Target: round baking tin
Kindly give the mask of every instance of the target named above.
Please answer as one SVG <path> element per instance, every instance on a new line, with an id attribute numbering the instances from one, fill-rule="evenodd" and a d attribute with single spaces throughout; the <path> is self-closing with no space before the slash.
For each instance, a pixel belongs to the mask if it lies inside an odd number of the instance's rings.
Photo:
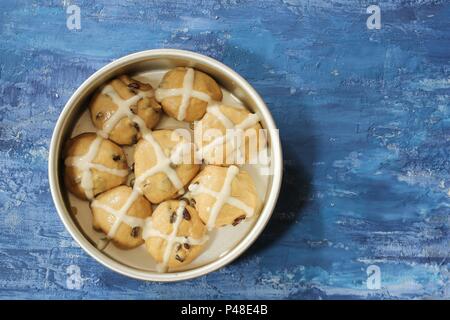
<path id="1" fill-rule="evenodd" d="M 282 179 L 282 156 L 281 145 L 274 121 L 267 107 L 259 95 L 245 79 L 225 65 L 209 57 L 189 51 L 170 49 L 158 49 L 143 51 L 128 55 L 112 62 L 102 68 L 89 77 L 74 93 L 64 107 L 55 126 L 51 142 L 49 154 L 49 181 L 52 197 L 59 215 L 66 228 L 72 236 L 85 251 L 103 265 L 119 273 L 133 278 L 152 281 L 169 282 L 190 279 L 201 276 L 216 270 L 226 265 L 235 259 L 247 249 L 257 238 L 263 230 L 272 215 L 279 193 Z M 63 164 L 61 157 L 64 142 L 69 138 L 75 122 L 86 106 L 86 101 L 98 87 L 110 79 L 120 74 L 137 72 L 147 69 L 155 69 L 172 68 L 177 66 L 187 66 L 195 68 L 211 75 L 222 86 L 243 102 L 248 109 L 259 114 L 263 128 L 267 130 L 273 173 L 270 178 L 266 197 L 263 201 L 264 206 L 253 227 L 239 244 L 211 263 L 190 270 L 167 273 L 162 273 L 140 270 L 121 263 L 99 251 L 93 243 L 87 239 L 70 213 L 70 207 L 68 203 L 62 178 Z"/>

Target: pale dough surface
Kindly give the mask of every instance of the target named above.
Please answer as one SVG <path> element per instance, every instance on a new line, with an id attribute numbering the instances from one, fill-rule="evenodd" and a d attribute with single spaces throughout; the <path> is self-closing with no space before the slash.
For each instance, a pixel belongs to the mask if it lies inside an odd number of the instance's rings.
<path id="1" fill-rule="evenodd" d="M 149 177 L 143 182 L 142 187 L 144 194 L 149 201 L 155 204 L 179 196 L 178 191 L 169 178 L 164 172 L 159 172 Z M 155 152 L 151 143 L 144 139 L 140 139 L 136 146 L 134 154 L 135 164 L 134 166 L 136 179 L 157 164 L 157 160 Z M 164 152 L 165 156 L 169 158 L 175 146 L 179 143 L 183 143 L 183 138 L 172 131 L 174 130 L 156 130 L 151 133 Z M 194 146 L 192 143 L 191 153 L 191 157 L 179 165 L 171 164 L 184 187 L 192 180 L 199 170 L 200 165 L 194 163 Z"/>
<path id="2" fill-rule="evenodd" d="M 109 140 L 103 139 L 99 147 L 96 155 L 92 162 L 99 164 L 112 169 L 117 169 L 124 170 L 128 169 L 126 157 L 121 147 Z M 96 195 L 126 182 L 127 176 L 123 177 L 95 169 L 90 169 L 92 173 L 93 187 L 93 194 Z M 66 145 L 64 158 L 85 155 L 88 151 L 91 144 L 98 136 L 94 133 L 83 133 L 69 140 Z M 66 187 L 76 196 L 81 199 L 87 200 L 84 189 L 81 185 L 81 181 L 82 171 L 78 167 L 65 165 L 65 170 L 64 179 Z"/>
<path id="3" fill-rule="evenodd" d="M 103 129 L 105 122 L 110 119 L 118 107 L 108 95 L 102 93 L 100 89 L 96 95 L 92 99 L 89 107 L 92 121 L 96 128 Z M 152 86 L 129 77 L 123 74 L 105 85 L 111 85 L 119 96 L 124 100 L 129 99 L 136 95 L 137 90 L 144 92 L 150 92 L 154 95 Z M 161 113 L 161 107 L 154 97 L 145 97 L 139 100 L 136 105 L 130 108 L 132 112 L 141 118 L 150 130 L 159 122 Z M 109 138 L 113 141 L 121 145 L 130 145 L 136 143 L 140 135 L 138 126 L 134 123 L 127 116 L 118 121 L 118 122 L 110 133 Z"/>
<path id="4" fill-rule="evenodd" d="M 200 71 L 194 69 L 194 77 L 193 90 L 199 91 L 204 93 L 211 97 L 212 100 L 217 101 L 221 101 L 223 96 L 220 87 L 214 79 L 208 75 Z M 159 88 L 166 89 L 182 88 L 185 74 L 187 69 L 183 67 L 177 67 L 167 72 L 161 82 Z M 189 103 L 187 107 L 184 121 L 190 122 L 198 120 L 202 118 L 206 111 L 207 106 L 207 102 L 196 98 L 190 98 Z M 171 97 L 166 97 L 160 101 L 164 110 L 170 117 L 177 118 L 182 98 L 181 96 L 175 96 Z"/>
<path id="5" fill-rule="evenodd" d="M 208 111 L 201 120 L 195 123 L 194 130 L 194 134 L 195 142 L 200 149 L 212 143 L 215 139 L 225 135 L 227 129 L 217 116 Z M 266 145 L 266 140 L 265 135 L 259 122 L 243 130 L 245 148 L 243 148 L 244 163 L 248 163 L 252 159 L 256 159 L 257 153 L 263 149 Z M 226 142 L 216 146 L 211 152 L 205 152 L 201 155 L 208 164 L 225 165 L 237 164 L 236 150 L 230 142 Z M 251 113 L 246 109 L 222 104 L 218 106 L 222 114 L 231 121 L 233 125 L 238 125 L 248 117 Z"/>
<path id="6" fill-rule="evenodd" d="M 231 183 L 231 192 L 230 196 L 241 201 L 254 210 L 254 215 L 259 214 L 261 207 L 261 202 L 258 196 L 254 182 L 250 175 L 245 170 L 240 170 Z M 224 184 L 228 168 L 220 166 L 208 165 L 195 177 L 191 184 L 199 184 L 206 188 L 219 193 Z M 227 225 L 236 225 L 246 218 L 246 212 L 229 204 L 226 202 L 220 210 L 215 223 L 215 227 L 221 227 Z M 192 197 L 195 202 L 195 207 L 198 212 L 200 217 L 205 224 L 207 224 L 210 216 L 210 211 L 217 199 L 209 194 L 203 193 L 194 193 Z"/>
<path id="7" fill-rule="evenodd" d="M 142 227 L 133 227 L 122 221 L 112 239 L 113 243 L 120 248 L 125 249 L 129 249 L 134 248 L 144 243 L 142 236 Z M 122 185 L 105 192 L 99 195 L 94 200 L 117 211 L 119 211 L 125 204 L 133 191 L 130 187 Z M 116 217 L 112 214 L 101 208 L 93 206 L 91 208 L 93 216 L 93 225 L 94 229 L 101 231 L 107 235 L 116 219 Z M 136 200 L 127 211 L 126 215 L 143 219 L 144 219 L 152 215 L 152 209 L 151 205 L 144 197 L 139 195 Z"/>
<path id="8" fill-rule="evenodd" d="M 170 200 L 162 203 L 156 208 L 152 216 L 153 227 L 160 232 L 167 235 L 172 233 L 174 222 L 174 215 L 181 201 L 174 200 Z M 188 237 L 199 240 L 205 236 L 206 229 L 198 215 L 197 211 L 188 204 L 185 209 L 189 214 L 184 214 L 176 235 L 179 237 Z M 171 251 L 167 266 L 169 268 L 175 268 L 191 263 L 202 251 L 204 245 L 198 245 L 175 243 Z M 158 263 L 162 263 L 166 247 L 167 241 L 159 237 L 150 237 L 145 240 L 146 248 L 149 253 Z"/>

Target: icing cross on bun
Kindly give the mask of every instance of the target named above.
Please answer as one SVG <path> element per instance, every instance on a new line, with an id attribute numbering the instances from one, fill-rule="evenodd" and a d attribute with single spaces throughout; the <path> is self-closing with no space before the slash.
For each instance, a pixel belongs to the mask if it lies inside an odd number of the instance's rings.
<path id="1" fill-rule="evenodd" d="M 136 181 L 147 199 L 154 204 L 173 198 L 185 192 L 184 188 L 195 176 L 199 170 L 200 166 L 195 159 L 195 148 L 194 144 L 187 141 L 174 130 L 156 130 L 151 133 L 145 134 L 143 138 L 136 145 L 134 156 L 135 162 L 134 166 Z"/>
<path id="2" fill-rule="evenodd" d="M 127 186 L 123 185 L 107 191 L 97 196 L 90 206 L 93 214 L 93 223 L 94 229 L 104 232 L 107 236 L 107 238 L 112 240 L 117 247 L 124 249 L 132 249 L 144 243 L 142 236 L 145 219 L 151 215 L 152 211 L 151 204 L 138 192 Z"/>
<path id="3" fill-rule="evenodd" d="M 259 154 L 266 148 L 267 143 L 265 135 L 259 122 L 259 116 L 250 112 L 243 107 L 220 104 L 221 105 L 212 105 L 207 108 L 207 112 L 203 118 L 194 124 L 194 136 L 195 142 L 199 149 L 199 157 L 203 158 L 207 164 L 225 165 L 251 163 L 257 163 Z"/>
<path id="4" fill-rule="evenodd" d="M 66 187 L 77 197 L 84 200 L 90 200 L 96 195 L 126 182 L 127 178 L 129 172 L 125 155 L 122 149 L 116 144 L 93 133 L 84 133 L 69 140 L 66 146 L 65 156 L 65 171 L 64 178 Z"/>
<path id="5" fill-rule="evenodd" d="M 204 244 L 208 239 L 205 226 L 200 219 L 196 210 L 184 201 L 170 200 L 162 203 L 155 210 L 151 218 L 146 221 L 143 237 L 145 240 L 147 250 L 154 259 L 159 263 L 158 267 L 159 271 L 164 271 L 185 265 L 193 261 L 201 252 Z"/>
<path id="6" fill-rule="evenodd" d="M 148 84 L 123 74 L 109 81 L 98 90 L 91 100 L 89 106 L 90 117 L 97 132 L 83 133 L 69 140 L 64 151 L 64 180 L 68 190 L 80 199 L 90 201 L 93 228 L 105 234 L 98 243 L 98 247 L 110 241 L 120 249 L 132 249 L 144 245 L 145 249 L 157 264 L 157 270 L 161 272 L 182 270 L 202 253 L 208 240 L 207 232 L 228 225 L 236 226 L 246 219 L 258 215 L 262 206 L 252 176 L 235 165 L 252 163 L 253 158 L 267 148 L 267 141 L 257 114 L 252 113 L 242 106 L 226 105 L 220 102 L 223 97 L 222 90 L 214 79 L 203 72 L 187 67 L 177 67 L 166 72 L 156 91 Z M 173 128 L 154 130 L 163 115 L 162 110 L 170 117 L 180 121 L 165 117 L 159 126 Z M 132 169 L 128 168 L 125 152 L 134 163 Z M 190 130 L 186 130 L 188 124 L 179 121 L 191 122 Z"/>
<path id="7" fill-rule="evenodd" d="M 94 97 L 89 106 L 92 123 L 101 131 L 98 133 L 121 145 L 128 145 L 136 143 L 139 137 L 139 132 L 140 128 L 134 119 L 138 118 L 150 129 L 156 126 L 160 119 L 161 107 L 154 97 L 154 92 L 152 86 L 129 77 L 125 75 L 123 75 L 107 83 Z"/>
<path id="8" fill-rule="evenodd" d="M 177 67 L 167 72 L 161 82 L 156 92 L 156 98 L 161 104 L 165 112 L 171 117 L 175 118 L 180 121 L 192 122 L 201 119 L 205 113 L 208 104 L 212 101 L 221 101 L 223 97 L 221 89 L 217 83 L 213 78 L 206 74 L 193 68 Z"/>
<path id="9" fill-rule="evenodd" d="M 227 225 L 236 225 L 247 218 L 259 214 L 261 203 L 257 194 L 255 185 L 249 174 L 235 166 L 226 167 L 207 165 L 195 178 L 189 186 L 189 193 L 188 197 L 192 198 L 200 217 L 209 231 L 215 227 L 219 227 Z"/>

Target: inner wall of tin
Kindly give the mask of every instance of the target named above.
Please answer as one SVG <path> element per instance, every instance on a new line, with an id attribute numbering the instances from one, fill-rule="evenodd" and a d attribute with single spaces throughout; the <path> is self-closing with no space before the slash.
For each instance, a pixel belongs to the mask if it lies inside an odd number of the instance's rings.
<path id="1" fill-rule="evenodd" d="M 200 62 L 177 58 L 145 58 L 145 60 L 137 62 L 131 62 L 126 65 L 120 66 L 99 76 L 88 86 L 84 92 L 81 92 L 67 116 L 64 122 L 58 153 L 59 157 L 58 166 L 59 190 L 64 201 L 67 212 L 71 212 L 67 192 L 64 192 L 64 183 L 63 179 L 64 171 L 64 160 L 62 154 L 66 142 L 70 137 L 77 120 L 86 109 L 89 101 L 92 95 L 97 89 L 101 85 L 117 76 L 125 73 L 130 74 L 138 73 L 144 70 L 152 70 L 167 69 L 181 66 L 184 67 L 193 67 L 210 75 L 222 86 L 229 91 L 245 104 L 247 108 L 253 112 L 258 110 L 256 103 L 243 88 L 239 87 L 236 82 L 228 77 L 225 72 L 216 68 Z M 269 147 L 272 153 L 270 134 L 268 133 L 267 138 Z M 271 190 L 273 180 L 271 177 L 266 190 Z M 267 128 L 265 119 L 261 119 L 262 128 Z M 76 219 L 71 219 L 77 224 Z M 77 228 L 82 231 L 80 227 Z"/>

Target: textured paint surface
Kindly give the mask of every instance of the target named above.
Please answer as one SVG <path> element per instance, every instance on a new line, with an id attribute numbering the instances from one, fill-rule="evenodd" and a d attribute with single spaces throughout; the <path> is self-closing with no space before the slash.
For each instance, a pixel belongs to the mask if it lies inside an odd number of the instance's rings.
<path id="1" fill-rule="evenodd" d="M 450 4 L 445 1 L 380 1 L 382 30 L 368 30 L 366 8 L 374 2 L 352 0 L 324 1 L 281 0 L 275 1 L 205 0 L 201 1 L 79 1 L 0 1 L 0 298 L 184 298 L 188 299 L 211 298 L 450 298 L 449 250 L 450 240 L 450 164 Z M 113 59 L 140 50 L 163 47 L 190 49 L 211 56 L 229 65 L 251 82 L 267 102 L 281 131 L 285 162 L 285 176 L 280 200 L 269 226 L 248 252 L 228 267 L 199 279 L 173 284 L 150 283 L 129 279 L 106 269 L 84 253 L 65 230 L 56 213 L 49 191 L 47 173 L 48 148 L 52 131 L 59 114 L 68 98 L 89 75 Z M 81 30 L 67 30 L 65 6 L 71 3 L 81 7 Z M 366 268 L 373 263 L 381 269 L 381 290 L 368 290 Z"/>

